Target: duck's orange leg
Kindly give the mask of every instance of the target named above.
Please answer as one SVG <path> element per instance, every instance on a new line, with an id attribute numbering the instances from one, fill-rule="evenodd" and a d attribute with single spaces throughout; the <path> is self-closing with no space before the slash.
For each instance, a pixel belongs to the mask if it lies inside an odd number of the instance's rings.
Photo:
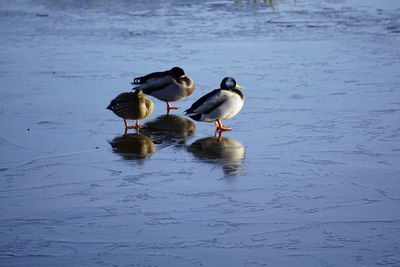
<path id="1" fill-rule="evenodd" d="M 139 120 L 136 120 L 136 122 L 134 126 L 131 126 L 136 129 L 137 129 L 144 126 L 144 125 L 139 124 Z"/>
<path id="2" fill-rule="evenodd" d="M 181 107 L 172 106 L 168 103 L 170 102 L 167 102 L 167 115 L 169 115 L 170 110 L 174 109 L 175 110 L 179 109 Z"/>
<path id="3" fill-rule="evenodd" d="M 129 126 L 126 121 L 126 119 L 122 119 L 124 120 L 125 128 L 125 135 L 128 129 L 136 129 L 137 133 L 139 131 L 140 127 L 143 127 L 144 125 L 139 124 L 139 120 L 136 120 L 136 121 L 135 125 Z"/>
<path id="4" fill-rule="evenodd" d="M 123 119 L 125 125 L 125 129 L 131 129 L 135 127 L 133 126 L 129 126 L 127 123 L 126 119 Z"/>
<path id="5" fill-rule="evenodd" d="M 233 129 L 231 127 L 223 126 L 220 120 L 218 120 L 215 122 L 216 126 L 216 130 L 219 131 L 229 131 Z"/>

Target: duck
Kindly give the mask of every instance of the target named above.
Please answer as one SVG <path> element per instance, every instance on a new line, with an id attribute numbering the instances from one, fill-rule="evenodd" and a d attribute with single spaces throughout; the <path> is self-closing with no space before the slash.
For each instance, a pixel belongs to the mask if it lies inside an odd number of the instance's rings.
<path id="1" fill-rule="evenodd" d="M 220 88 L 212 91 L 206 94 L 193 103 L 189 109 L 185 110 L 185 114 L 194 120 L 205 122 L 214 122 L 216 129 L 219 133 L 232 130 L 232 128 L 223 125 L 221 121 L 231 118 L 238 114 L 242 108 L 244 103 L 244 95 L 239 89 L 243 88 L 243 86 L 237 84 L 235 79 L 231 77 L 226 77 L 221 80 Z"/>
<path id="2" fill-rule="evenodd" d="M 179 107 L 173 106 L 170 105 L 170 102 L 178 101 L 192 94 L 195 88 L 195 83 L 191 78 L 187 76 L 182 68 L 178 67 L 174 67 L 169 70 L 161 72 L 154 72 L 144 76 L 134 78 L 132 85 L 140 85 L 133 89 L 139 89 L 143 90 L 144 94 L 149 95 L 158 99 L 167 103 L 167 116 L 172 109 L 179 109 Z"/>
<path id="3" fill-rule="evenodd" d="M 125 130 L 134 128 L 138 131 L 140 127 L 144 126 L 139 123 L 139 121 L 147 117 L 153 113 L 154 109 L 154 104 L 150 99 L 146 97 L 141 89 L 138 89 L 132 92 L 125 92 L 120 94 L 111 101 L 107 108 L 117 115 L 123 119 L 125 126 Z M 128 125 L 126 120 L 136 120 L 135 124 L 130 126 Z"/>

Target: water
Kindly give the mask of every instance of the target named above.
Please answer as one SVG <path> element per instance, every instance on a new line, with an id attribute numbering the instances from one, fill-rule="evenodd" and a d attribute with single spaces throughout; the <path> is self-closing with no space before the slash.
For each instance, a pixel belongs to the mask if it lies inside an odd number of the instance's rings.
<path id="1" fill-rule="evenodd" d="M 33 1 L 0 1 L 0 77 L 1 81 L 0 106 L 0 198 L 0 265 L 5 266 L 247 266 L 400 266 L 400 185 L 399 181 L 400 137 L 400 49 L 400 3 L 394 0 L 376 1 L 367 0 L 319 1 L 314 0 L 278 1 Z M 165 117 L 165 104 L 155 99 L 155 112 L 143 121 L 147 126 L 136 136 L 133 131 L 124 136 L 123 121 L 104 108 L 120 92 L 129 91 L 133 77 L 168 68 L 181 65 L 197 84 L 193 95 L 176 103 L 181 109 Z M 244 88 L 245 106 L 237 116 L 224 122 L 234 130 L 224 133 L 220 143 L 215 138 L 213 124 L 190 121 L 182 112 L 201 96 L 217 87 L 224 76 L 233 76 Z"/>

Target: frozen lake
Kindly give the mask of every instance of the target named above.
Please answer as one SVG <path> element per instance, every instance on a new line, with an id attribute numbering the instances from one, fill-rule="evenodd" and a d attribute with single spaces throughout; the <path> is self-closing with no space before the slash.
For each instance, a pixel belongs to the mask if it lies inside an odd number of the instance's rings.
<path id="1" fill-rule="evenodd" d="M 400 0 L 295 0 L 267 1 L 167 0 L 163 1 L 59 0 L 0 0 L 0 266 L 341 266 L 400 266 Z M 123 121 L 105 108 L 117 94 L 131 89 L 132 78 L 156 71 L 165 70 L 179 65 L 196 81 L 196 89 L 191 96 L 176 103 L 181 109 L 165 117 L 165 104 L 153 98 L 155 112 L 143 121 L 146 125 L 140 135 L 124 134 Z M 220 143 L 215 140 L 213 124 L 191 121 L 182 112 L 202 95 L 218 87 L 224 76 L 233 76 L 244 88 L 245 106 L 237 116 L 224 122 L 234 130 L 224 133 Z"/>

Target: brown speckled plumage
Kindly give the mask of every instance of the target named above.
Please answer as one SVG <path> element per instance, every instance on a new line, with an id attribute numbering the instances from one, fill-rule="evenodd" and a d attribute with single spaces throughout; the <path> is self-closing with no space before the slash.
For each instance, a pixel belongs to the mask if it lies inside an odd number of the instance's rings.
<path id="1" fill-rule="evenodd" d="M 118 116 L 124 119 L 126 128 L 136 128 L 140 127 L 138 121 L 147 117 L 154 112 L 154 106 L 153 102 L 144 95 L 142 90 L 138 89 L 137 91 L 131 92 L 122 93 L 115 98 L 110 103 L 107 108 L 112 111 Z M 136 120 L 135 126 L 127 126 L 125 120 Z"/>

